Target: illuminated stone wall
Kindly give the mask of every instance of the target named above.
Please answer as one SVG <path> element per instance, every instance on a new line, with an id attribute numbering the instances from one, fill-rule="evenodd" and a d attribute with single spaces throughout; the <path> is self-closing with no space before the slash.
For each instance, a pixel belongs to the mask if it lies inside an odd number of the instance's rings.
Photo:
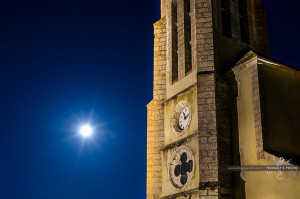
<path id="1" fill-rule="evenodd" d="M 267 98 L 276 95 L 283 87 L 285 91 L 290 90 L 290 92 L 280 92 L 288 96 L 280 98 L 272 99 L 275 103 L 275 107 L 271 103 L 266 106 L 273 106 L 272 114 L 278 114 L 279 119 L 283 113 L 284 115 L 286 110 L 278 108 L 279 105 L 286 100 L 281 98 L 292 99 L 299 97 L 298 93 L 292 91 L 291 89 L 295 89 L 300 87 L 299 78 L 300 71 L 291 68 L 275 62 L 262 58 L 256 57 L 253 58 L 240 64 L 233 69 L 238 87 L 237 106 L 239 141 L 239 152 L 241 155 L 241 165 L 275 165 L 280 163 L 281 156 L 267 151 L 268 148 L 264 145 L 264 139 L 266 135 L 273 136 L 276 142 L 272 143 L 276 145 L 281 142 L 285 142 L 285 147 L 289 147 L 289 141 L 283 139 L 279 140 L 275 132 L 281 125 L 280 121 L 273 121 L 273 123 L 268 123 L 268 128 L 264 127 L 265 120 L 269 119 L 265 111 L 271 112 L 269 109 L 265 110 L 265 105 L 263 105 L 264 97 L 261 95 L 268 95 Z M 247 199 L 254 199 L 258 198 L 267 199 L 296 199 L 300 198 L 300 171 L 275 171 L 271 172 L 263 171 L 242 171 L 241 176 L 245 182 L 245 191 Z M 276 76 L 281 83 L 278 87 L 270 87 L 267 91 L 261 90 L 263 81 L 268 81 L 270 77 L 262 76 L 265 79 L 262 81 L 258 72 L 261 67 L 268 71 L 270 69 L 277 74 L 266 72 L 274 78 Z M 282 118 L 282 123 L 292 125 L 293 119 Z M 299 101 L 290 101 L 296 110 L 299 110 Z M 288 128 L 283 137 L 293 135 L 294 131 L 289 132 Z M 285 160 L 290 159 L 285 156 L 286 152 L 282 149 L 281 154 Z M 287 165 L 292 166 L 292 163 L 282 162 L 282 165 Z M 290 89 L 285 89 L 285 84 L 290 85 Z M 297 129 L 292 129 L 299 133 L 299 125 Z M 284 107 L 291 107 L 290 104 Z M 283 77 L 280 80 L 279 76 Z"/>
<path id="2" fill-rule="evenodd" d="M 233 197 L 235 183 L 230 172 L 223 171 L 227 165 L 240 162 L 239 151 L 232 151 L 232 132 L 239 133 L 230 126 L 237 115 L 232 114 L 232 107 L 237 105 L 232 102 L 234 89 L 230 86 L 236 82 L 231 82 L 225 75 L 247 51 L 249 47 L 266 54 L 268 53 L 268 39 L 266 25 L 266 17 L 260 5 L 260 0 L 244 0 L 248 2 L 249 43 L 241 42 L 238 5 L 238 0 L 231 0 L 232 38 L 224 37 L 221 32 L 220 15 L 220 0 L 190 0 L 191 34 L 191 42 L 185 36 L 185 23 L 184 0 L 161 0 L 161 19 L 154 24 L 154 82 L 153 99 L 147 106 L 148 110 L 147 139 L 147 199 L 170 198 L 232 199 Z M 182 145 L 188 146 L 196 157 L 197 161 L 191 182 L 185 188 L 177 189 L 170 183 L 168 167 L 173 153 Z M 194 114 L 189 129 L 178 137 L 172 132 L 170 124 L 173 110 L 180 98 L 186 98 L 190 103 Z M 176 49 L 178 56 L 178 79 L 172 82 L 172 62 L 174 58 L 173 32 L 172 17 L 172 6 L 175 2 L 177 6 L 176 11 L 177 17 L 178 45 Z M 191 60 L 187 60 L 185 51 L 187 44 L 191 44 Z M 186 74 L 185 67 L 187 61 L 192 63 L 192 70 Z M 238 139 L 233 142 L 238 145 Z M 243 199 L 236 196 L 235 199 Z"/>
<path id="3" fill-rule="evenodd" d="M 154 72 L 153 95 L 153 99 L 147 106 L 147 172 L 147 199 L 155 199 L 160 198 L 162 190 L 162 183 L 161 179 L 162 173 L 162 161 L 160 149 L 164 146 L 164 108 L 163 104 L 165 99 L 166 92 L 165 89 L 165 85 L 166 77 L 165 79 L 166 53 L 166 30 L 165 19 L 162 19 L 154 24 L 154 32 L 155 36 L 154 41 Z"/>

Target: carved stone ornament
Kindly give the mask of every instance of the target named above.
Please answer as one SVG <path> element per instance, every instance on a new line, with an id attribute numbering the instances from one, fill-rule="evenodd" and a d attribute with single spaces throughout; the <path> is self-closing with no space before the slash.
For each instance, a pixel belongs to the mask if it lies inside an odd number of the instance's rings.
<path id="1" fill-rule="evenodd" d="M 169 167 L 168 172 L 170 181 L 175 188 L 182 188 L 188 185 L 192 178 L 193 178 L 194 172 L 194 165 L 195 161 L 194 156 L 190 148 L 189 147 L 184 145 L 177 148 L 173 153 L 168 163 Z"/>

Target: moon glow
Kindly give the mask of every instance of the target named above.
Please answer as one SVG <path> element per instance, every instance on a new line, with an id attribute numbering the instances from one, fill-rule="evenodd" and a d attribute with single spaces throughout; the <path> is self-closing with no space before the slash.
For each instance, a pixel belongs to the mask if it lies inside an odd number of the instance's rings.
<path id="1" fill-rule="evenodd" d="M 92 136 L 93 132 L 93 129 L 90 125 L 86 124 L 84 126 L 83 124 L 80 128 L 80 133 L 82 137 L 87 138 L 91 136 Z"/>

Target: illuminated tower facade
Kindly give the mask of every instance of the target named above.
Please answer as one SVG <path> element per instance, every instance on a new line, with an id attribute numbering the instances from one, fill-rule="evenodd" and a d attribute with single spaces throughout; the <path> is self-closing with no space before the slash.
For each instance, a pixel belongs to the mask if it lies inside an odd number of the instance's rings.
<path id="1" fill-rule="evenodd" d="M 225 166 L 239 162 L 239 153 L 232 153 L 239 148 L 234 148 L 231 118 L 235 117 L 230 110 L 230 89 L 228 79 L 224 76 L 232 67 L 250 48 L 264 54 L 268 54 L 268 40 L 265 14 L 261 8 L 260 0 L 161 0 L 161 19 L 154 24 L 154 82 L 153 99 L 147 106 L 148 110 L 147 141 L 147 199 L 166 198 L 178 198 L 183 197 L 216 199 L 221 198 L 232 198 L 235 187 L 239 186 L 243 189 L 243 182 L 232 174 L 224 170 Z"/>
<path id="2" fill-rule="evenodd" d="M 257 85 L 255 87 L 258 55 L 268 55 L 268 40 L 266 16 L 262 9 L 260 0 L 161 0 L 161 19 L 154 24 L 154 74 L 153 99 L 147 106 L 147 199 L 169 198 L 234 199 L 244 199 L 246 194 L 245 179 L 240 172 L 232 173 L 227 170 L 227 165 L 241 165 L 243 160 L 243 153 L 240 147 L 241 130 L 247 119 L 243 120 L 243 115 L 239 114 L 242 104 L 236 101 L 239 95 L 239 70 L 235 67 L 244 63 L 242 68 L 253 67 L 248 63 L 253 59 L 256 64 L 251 72 L 253 83 L 250 88 L 254 94 L 251 98 L 255 123 L 253 128 L 256 132 L 257 139 L 255 143 L 255 158 L 262 159 L 267 157 L 262 148 L 262 140 L 263 128 L 261 112 L 259 101 L 255 101 Z"/>

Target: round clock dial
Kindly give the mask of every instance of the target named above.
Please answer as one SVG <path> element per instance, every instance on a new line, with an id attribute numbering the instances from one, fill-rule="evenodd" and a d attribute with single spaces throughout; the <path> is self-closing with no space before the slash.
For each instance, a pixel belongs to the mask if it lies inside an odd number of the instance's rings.
<path id="1" fill-rule="evenodd" d="M 170 181 L 174 187 L 179 188 L 181 188 L 188 185 L 193 176 L 194 166 L 194 156 L 192 152 L 189 147 L 185 146 L 179 146 L 174 152 L 171 157 L 169 161 L 169 177 Z"/>
<path id="2" fill-rule="evenodd" d="M 187 100 L 182 100 L 178 102 L 173 111 L 172 118 L 172 123 L 171 121 L 173 132 L 174 132 L 178 134 L 181 134 L 185 132 L 188 128 L 191 120 L 192 114 L 191 106 L 190 105 Z"/>
<path id="3" fill-rule="evenodd" d="M 181 112 L 179 118 L 179 125 L 180 129 L 184 130 L 188 127 L 191 117 L 191 113 L 189 107 L 185 107 Z"/>

